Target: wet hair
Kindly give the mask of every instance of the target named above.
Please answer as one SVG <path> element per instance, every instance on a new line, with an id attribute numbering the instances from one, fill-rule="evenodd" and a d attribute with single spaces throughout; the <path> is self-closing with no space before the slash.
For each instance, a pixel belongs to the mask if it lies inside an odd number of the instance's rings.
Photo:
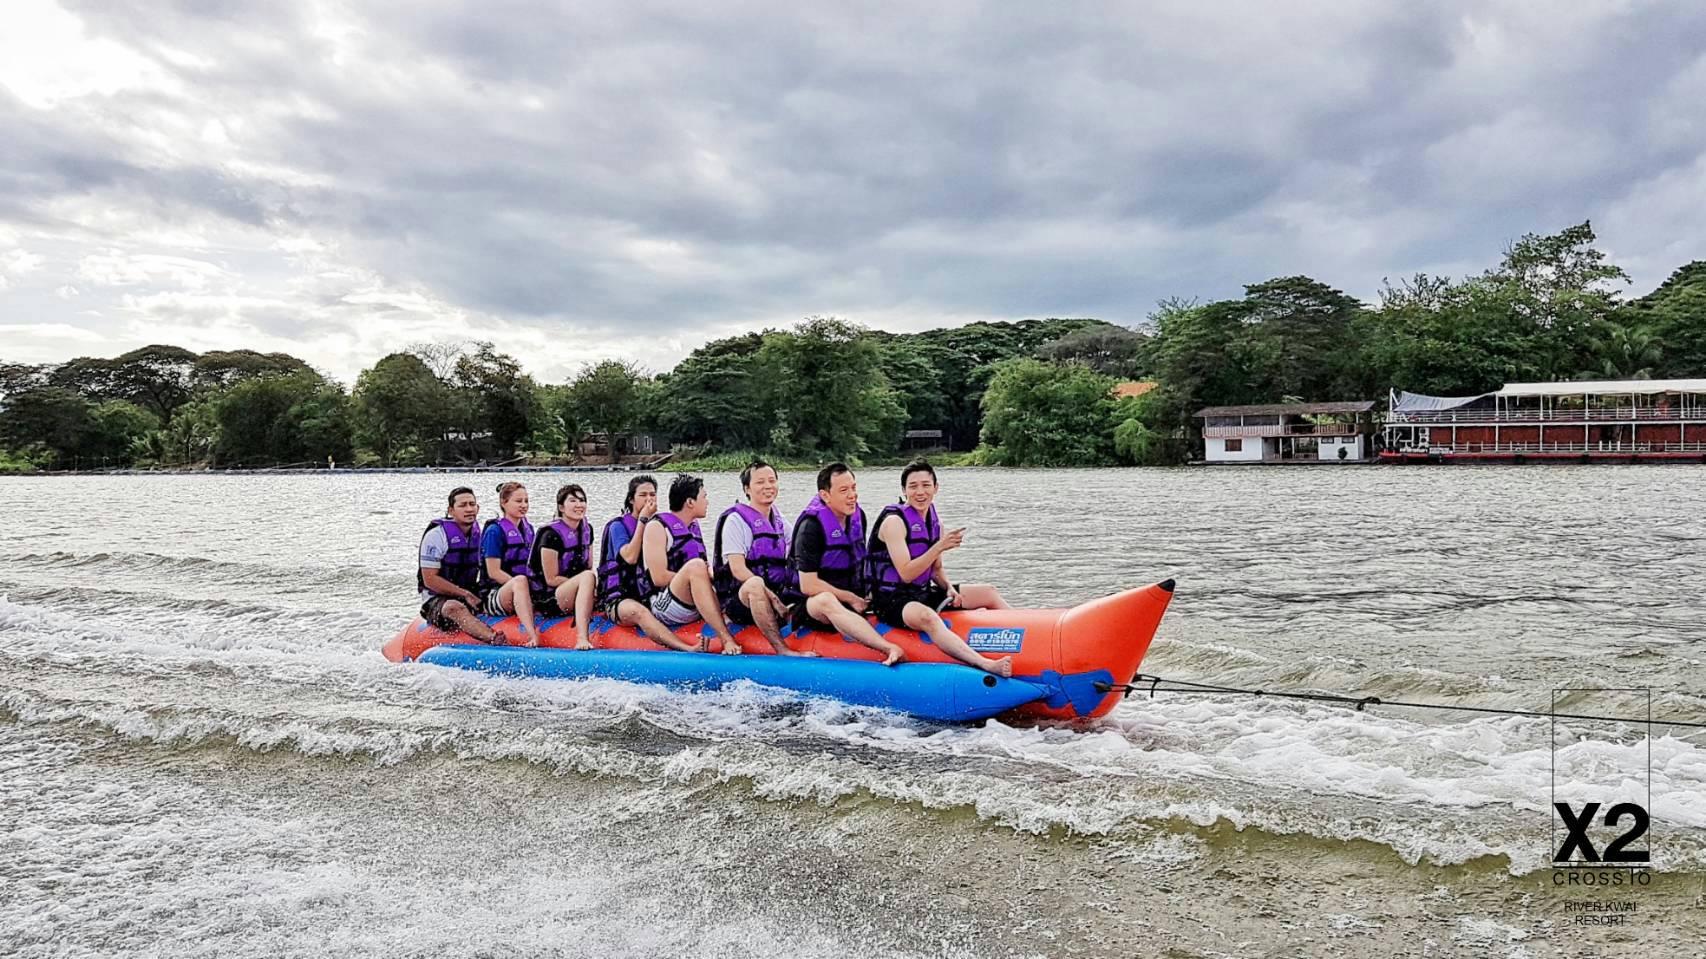
<path id="1" fill-rule="evenodd" d="M 853 470 L 846 464 L 842 462 L 832 462 L 820 470 L 817 477 L 817 488 L 820 492 L 827 491 L 831 488 L 835 476 L 843 473 L 852 474 Z"/>
<path id="2" fill-rule="evenodd" d="M 925 459 L 917 459 L 904 466 L 900 475 L 900 486 L 904 492 L 909 478 L 912 474 L 921 472 L 928 473 L 933 483 L 939 485 L 937 476 L 932 466 Z"/>
<path id="3" fill-rule="evenodd" d="M 470 488 L 465 486 L 460 486 L 450 491 L 447 500 L 447 510 L 454 508 L 457 498 L 464 494 L 469 495 L 474 495 L 474 491 Z"/>
<path id="4" fill-rule="evenodd" d="M 642 485 L 652 485 L 655 491 L 657 487 L 657 480 L 651 474 L 642 474 L 630 478 L 624 502 L 624 513 L 632 513 L 634 501 L 638 488 Z"/>
<path id="5" fill-rule="evenodd" d="M 496 491 L 501 503 L 506 503 L 516 491 L 525 489 L 524 484 L 514 481 L 507 481 L 496 485 Z"/>
<path id="6" fill-rule="evenodd" d="M 672 481 L 669 491 L 669 506 L 672 511 L 677 511 L 683 508 L 687 502 L 698 497 L 704 489 L 704 483 L 702 479 L 689 474 L 678 474 Z"/>
<path id="7" fill-rule="evenodd" d="M 556 495 L 556 502 L 559 512 L 566 499 L 572 495 L 577 497 L 580 501 L 585 502 L 587 498 L 585 491 L 580 485 L 571 483 L 560 487 Z"/>
<path id="8" fill-rule="evenodd" d="M 771 464 L 759 459 L 755 459 L 743 469 L 739 475 L 740 480 L 743 490 L 748 489 L 753 475 L 758 469 L 765 468 L 775 469 Z"/>

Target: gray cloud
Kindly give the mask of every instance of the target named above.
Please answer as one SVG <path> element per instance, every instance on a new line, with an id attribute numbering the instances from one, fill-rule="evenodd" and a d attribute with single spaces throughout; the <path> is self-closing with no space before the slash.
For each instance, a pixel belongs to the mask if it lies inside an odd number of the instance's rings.
<path id="1" fill-rule="evenodd" d="M 897 328 L 986 317 L 1087 314 L 1133 323 L 1164 296 L 1222 297 L 1266 276 L 1305 272 L 1367 298 L 1385 275 L 1485 267 L 1513 237 L 1594 217 L 1606 243 L 1647 287 L 1706 246 L 1706 224 L 1671 211 L 1696 208 L 1706 131 L 1693 120 L 1706 78 L 1697 44 L 1706 12 L 1680 2 L 1574 10 L 1463 3 L 1384 8 L 1154 5 L 1111 13 L 1101 5 L 714 5 L 380 2 L 340 8 L 200 2 L 139 6 L 83 0 L 70 6 L 88 43 L 114 44 L 138 64 L 129 82 L 93 83 L 51 102 L 0 88 L 0 263 L 7 244 L 45 258 L 42 268 L 0 284 L 0 321 L 96 330 L 123 346 L 173 331 L 211 345 L 326 351 L 344 376 L 408 339 L 487 334 L 509 343 L 542 373 L 609 355 L 636 355 L 661 368 L 706 337 L 826 311 Z M 155 271 L 140 289 L 78 282 L 78 298 L 55 296 L 94 250 L 109 256 L 184 255 L 218 271 Z M 87 343 L 24 335 L 23 353 L 43 359 L 87 351 Z"/>

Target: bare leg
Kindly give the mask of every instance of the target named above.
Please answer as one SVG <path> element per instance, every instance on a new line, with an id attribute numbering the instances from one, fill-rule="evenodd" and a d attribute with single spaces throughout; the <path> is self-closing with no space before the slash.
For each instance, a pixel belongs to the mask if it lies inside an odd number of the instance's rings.
<path id="1" fill-rule="evenodd" d="M 632 599 L 623 599 L 617 609 L 619 621 L 623 624 L 636 627 L 655 642 L 674 650 L 686 652 L 698 651 L 696 646 L 687 643 L 679 638 L 654 615 L 644 604 Z"/>
<path id="2" fill-rule="evenodd" d="M 442 607 L 443 615 L 456 624 L 459 630 L 477 641 L 489 644 L 508 645 L 508 638 L 502 631 L 492 629 L 483 622 L 459 600 L 452 600 Z"/>
<path id="3" fill-rule="evenodd" d="M 903 658 L 903 652 L 900 647 L 883 639 L 863 616 L 848 609 L 832 594 L 826 592 L 810 596 L 807 601 L 807 612 L 815 619 L 829 624 L 845 637 L 885 654 L 884 665 L 893 666 Z"/>
<path id="4" fill-rule="evenodd" d="M 1012 658 L 991 659 L 970 648 L 965 641 L 952 632 L 935 611 L 921 603 L 909 601 L 903 609 L 902 614 L 907 627 L 930 636 L 935 645 L 944 653 L 961 662 L 993 674 L 1008 677 L 1012 675 Z"/>
<path id="5" fill-rule="evenodd" d="M 780 633 L 781 619 L 779 610 L 780 604 L 763 579 L 755 575 L 742 584 L 739 594 L 741 602 L 751 611 L 754 624 L 769 642 L 777 655 L 790 656 L 808 656 L 813 654 L 795 652 L 786 645 Z"/>
<path id="6" fill-rule="evenodd" d="M 577 637 L 576 650 L 586 650 L 594 648 L 590 640 L 589 630 L 592 604 L 595 590 L 595 581 L 591 570 L 566 579 L 555 588 L 555 599 L 560 610 L 571 610 Z"/>
<path id="7" fill-rule="evenodd" d="M 673 596 L 685 605 L 692 605 L 717 636 L 722 640 L 724 654 L 734 655 L 742 653 L 740 645 L 733 637 L 723 616 L 720 601 L 716 593 L 708 565 L 701 559 L 695 559 L 684 564 L 671 581 L 669 588 Z"/>
<path id="8" fill-rule="evenodd" d="M 531 599 L 530 582 L 524 577 L 513 577 L 500 588 L 499 599 L 502 608 L 517 615 L 520 621 L 527 646 L 534 647 L 539 646 L 540 640 Z"/>
<path id="9" fill-rule="evenodd" d="M 994 586 L 985 584 L 964 585 L 960 590 L 960 607 L 966 609 L 1012 609 Z"/>

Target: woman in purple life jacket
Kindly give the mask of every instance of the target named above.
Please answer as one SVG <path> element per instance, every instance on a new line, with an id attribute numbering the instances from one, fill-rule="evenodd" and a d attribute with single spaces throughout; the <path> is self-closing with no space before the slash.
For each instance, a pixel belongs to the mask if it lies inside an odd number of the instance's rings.
<path id="1" fill-rule="evenodd" d="M 477 519 L 479 508 L 474 492 L 465 486 L 450 491 L 445 516 L 429 523 L 422 537 L 418 552 L 417 589 L 423 604 L 419 615 L 428 623 L 447 632 L 461 632 L 480 642 L 507 646 L 509 636 L 485 625 L 476 614 L 482 602 L 478 592 L 481 562 Z"/>
<path id="2" fill-rule="evenodd" d="M 510 481 L 496 486 L 502 514 L 485 524 L 481 541 L 483 596 L 481 612 L 491 616 L 516 615 L 520 621 L 526 646 L 537 646 L 540 640 L 534 615 L 528 571 L 528 561 L 533 547 L 534 529 L 526 518 L 529 506 L 527 490 L 522 483 Z"/>
<path id="3" fill-rule="evenodd" d="M 576 650 L 593 649 L 589 632 L 596 589 L 596 577 L 593 567 L 594 531 L 586 519 L 588 497 L 579 484 L 567 484 L 560 488 L 556 497 L 558 518 L 538 530 L 530 557 L 528 574 L 536 613 L 547 617 L 572 616 L 577 638 Z"/>
<path id="4" fill-rule="evenodd" d="M 927 634 L 939 650 L 962 662 L 1000 676 L 1011 676 L 1011 657 L 994 659 L 981 655 L 947 627 L 939 613 L 942 609 L 1011 608 L 992 585 L 954 585 L 943 568 L 942 555 L 962 544 L 963 528 L 943 532 L 933 503 L 938 487 L 933 467 L 919 459 L 904 468 L 901 475 L 902 501 L 883 509 L 872 528 L 870 550 L 873 593 L 872 610 L 883 623 Z"/>
<path id="5" fill-rule="evenodd" d="M 605 525 L 600 545 L 598 600 L 605 615 L 611 622 L 636 628 L 656 643 L 677 651 L 695 651 L 697 647 L 680 639 L 652 613 L 645 600 L 648 592 L 644 584 L 645 571 L 641 565 L 644 529 L 657 513 L 657 484 L 654 477 L 642 474 L 631 478 L 628 485 L 623 513 Z"/>

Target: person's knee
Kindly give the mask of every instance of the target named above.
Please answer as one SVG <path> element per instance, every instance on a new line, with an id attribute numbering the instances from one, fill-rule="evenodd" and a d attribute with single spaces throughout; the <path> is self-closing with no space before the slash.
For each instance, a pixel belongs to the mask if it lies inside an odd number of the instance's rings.
<path id="1" fill-rule="evenodd" d="M 765 601 L 766 586 L 759 577 L 753 576 L 742 584 L 738 592 L 739 596 L 747 606 L 754 608 L 760 603 Z"/>
<path id="2" fill-rule="evenodd" d="M 441 605 L 441 612 L 444 616 L 453 618 L 461 616 L 471 615 L 469 608 L 459 599 L 452 599 Z"/>
<path id="3" fill-rule="evenodd" d="M 694 558 L 684 563 L 676 573 L 678 578 L 684 577 L 694 579 L 709 577 L 710 573 L 708 565 L 703 558 Z"/>
<path id="4" fill-rule="evenodd" d="M 943 625 L 940 617 L 935 611 L 920 603 L 910 602 L 902 609 L 902 618 L 909 628 L 919 631 L 931 631 Z"/>
<path id="5" fill-rule="evenodd" d="M 823 620 L 841 609 L 839 602 L 830 593 L 819 593 L 808 598 L 806 605 L 808 612 L 816 618 Z"/>

